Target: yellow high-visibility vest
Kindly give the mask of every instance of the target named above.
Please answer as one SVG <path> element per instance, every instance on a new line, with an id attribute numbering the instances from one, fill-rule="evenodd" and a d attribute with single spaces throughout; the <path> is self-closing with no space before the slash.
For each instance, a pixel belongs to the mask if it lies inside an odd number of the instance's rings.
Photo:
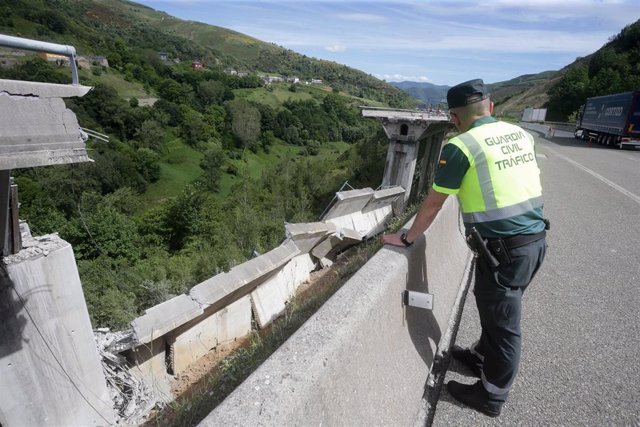
<path id="1" fill-rule="evenodd" d="M 537 164 L 533 138 L 529 133 L 518 127 L 504 122 L 494 122 L 478 126 L 452 139 L 447 143 L 456 145 L 467 158 L 470 165 L 457 192 L 434 185 L 436 191 L 451 194 L 457 194 L 462 210 L 464 223 L 479 223 L 500 220 L 523 214 L 543 206 L 540 172 Z"/>

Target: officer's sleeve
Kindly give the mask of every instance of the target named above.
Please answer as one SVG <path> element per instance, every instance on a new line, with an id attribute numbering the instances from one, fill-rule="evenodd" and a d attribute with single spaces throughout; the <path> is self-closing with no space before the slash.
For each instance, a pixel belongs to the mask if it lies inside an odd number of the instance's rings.
<path id="1" fill-rule="evenodd" d="M 436 174 L 432 188 L 440 193 L 451 194 L 458 194 L 464 176 L 470 165 L 467 157 L 458 147 L 452 144 L 446 144 L 442 150 Z"/>

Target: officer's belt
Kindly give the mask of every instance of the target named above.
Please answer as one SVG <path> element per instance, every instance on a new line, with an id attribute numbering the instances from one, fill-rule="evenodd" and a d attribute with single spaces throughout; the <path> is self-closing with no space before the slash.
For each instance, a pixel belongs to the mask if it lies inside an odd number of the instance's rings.
<path id="1" fill-rule="evenodd" d="M 502 240 L 507 249 L 512 249 L 517 248 L 542 239 L 546 237 L 546 229 L 541 232 L 536 234 L 525 234 L 508 237 L 500 239 L 486 239 L 490 242 Z"/>

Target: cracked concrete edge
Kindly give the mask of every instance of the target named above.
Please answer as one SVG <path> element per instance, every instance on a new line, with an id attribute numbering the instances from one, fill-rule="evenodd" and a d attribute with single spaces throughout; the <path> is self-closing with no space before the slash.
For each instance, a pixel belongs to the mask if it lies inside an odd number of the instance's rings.
<path id="1" fill-rule="evenodd" d="M 450 350 L 455 342 L 462 316 L 465 301 L 473 280 L 476 259 L 470 254 L 465 273 L 462 280 L 464 285 L 460 286 L 448 324 L 447 330 L 440 341 L 436 352 L 432 366 L 426 381 L 424 393 L 421 406 L 418 410 L 413 425 L 415 427 L 430 427 L 433 422 L 437 405 L 450 360 Z"/>

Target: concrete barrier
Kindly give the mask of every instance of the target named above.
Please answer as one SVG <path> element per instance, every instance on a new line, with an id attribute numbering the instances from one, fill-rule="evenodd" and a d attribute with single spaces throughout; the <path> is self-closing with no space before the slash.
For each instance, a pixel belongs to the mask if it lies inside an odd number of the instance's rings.
<path id="1" fill-rule="evenodd" d="M 526 123 L 522 122 L 518 124 L 523 128 L 541 133 L 548 138 L 552 137 L 563 138 L 575 138 L 574 133 L 565 130 L 557 129 L 551 126 L 547 125 L 532 123 Z"/>
<path id="2" fill-rule="evenodd" d="M 424 238 L 418 241 L 409 249 L 386 247 L 382 249 L 282 346 L 202 422 L 202 426 L 257 425 L 410 425 L 420 416 L 427 379 L 439 344 L 457 313 L 460 289 L 467 286 L 471 256 L 463 238 L 457 201 L 450 197 Z M 418 308 L 401 306 L 401 294 L 405 289 L 434 294 L 434 308 L 430 311 Z"/>

